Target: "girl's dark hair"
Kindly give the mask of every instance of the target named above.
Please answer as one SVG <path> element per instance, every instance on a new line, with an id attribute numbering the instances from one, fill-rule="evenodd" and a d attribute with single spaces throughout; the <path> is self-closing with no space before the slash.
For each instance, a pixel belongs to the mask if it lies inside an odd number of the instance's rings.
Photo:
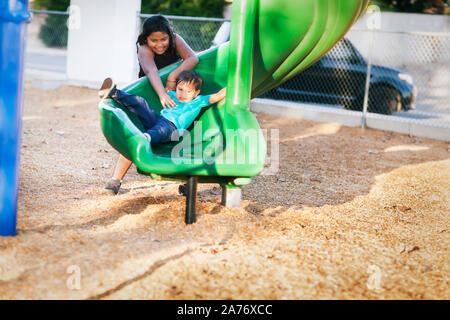
<path id="1" fill-rule="evenodd" d="M 186 70 L 181 72 L 178 76 L 176 80 L 176 84 L 178 85 L 178 83 L 183 82 L 190 83 L 194 84 L 195 90 L 200 90 L 203 84 L 203 78 L 198 72 L 189 70 Z"/>
<path id="2" fill-rule="evenodd" d="M 168 53 L 176 53 L 175 40 L 174 31 L 172 26 L 168 20 L 164 16 L 160 15 L 155 15 L 150 17 L 145 20 L 142 27 L 142 31 L 139 35 L 136 42 L 137 49 L 138 49 L 138 45 L 142 45 L 147 44 L 147 39 L 150 34 L 154 32 L 161 32 L 166 33 L 169 37 L 169 45 L 168 50 L 167 48 Z"/>

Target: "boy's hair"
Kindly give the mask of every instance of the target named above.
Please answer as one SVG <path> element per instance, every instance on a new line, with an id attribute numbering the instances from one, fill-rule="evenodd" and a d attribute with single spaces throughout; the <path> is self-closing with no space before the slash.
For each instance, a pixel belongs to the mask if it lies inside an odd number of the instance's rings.
<path id="1" fill-rule="evenodd" d="M 191 84 L 191 82 L 194 86 L 196 90 L 200 90 L 203 84 L 203 77 L 197 72 L 189 70 L 186 70 L 181 72 L 177 78 L 176 83 L 177 86 L 180 82 L 185 82 Z"/>

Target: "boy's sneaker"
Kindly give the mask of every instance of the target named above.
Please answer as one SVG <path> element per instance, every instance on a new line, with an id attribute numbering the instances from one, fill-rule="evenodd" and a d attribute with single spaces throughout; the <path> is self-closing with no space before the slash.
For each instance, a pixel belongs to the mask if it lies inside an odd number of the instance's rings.
<path id="1" fill-rule="evenodd" d="M 103 82 L 98 92 L 99 98 L 102 99 L 108 98 L 112 98 L 116 90 L 116 85 L 113 80 L 114 79 L 107 77 Z"/>
<path id="2" fill-rule="evenodd" d="M 122 180 L 118 179 L 115 179 L 113 178 L 106 184 L 105 189 L 110 190 L 111 190 L 116 194 L 118 193 L 121 186 Z"/>

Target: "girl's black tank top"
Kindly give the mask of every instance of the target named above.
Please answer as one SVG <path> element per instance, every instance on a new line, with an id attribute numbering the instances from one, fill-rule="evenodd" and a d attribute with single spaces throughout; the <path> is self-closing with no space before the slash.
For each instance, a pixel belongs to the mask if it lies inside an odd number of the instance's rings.
<path id="1" fill-rule="evenodd" d="M 176 50 L 167 50 L 166 52 L 161 55 L 155 54 L 154 53 L 154 58 L 155 64 L 158 70 L 178 61 L 182 59 L 181 58 L 178 54 Z M 139 62 L 140 71 L 139 69 L 139 78 L 145 76 L 145 74 Z"/>

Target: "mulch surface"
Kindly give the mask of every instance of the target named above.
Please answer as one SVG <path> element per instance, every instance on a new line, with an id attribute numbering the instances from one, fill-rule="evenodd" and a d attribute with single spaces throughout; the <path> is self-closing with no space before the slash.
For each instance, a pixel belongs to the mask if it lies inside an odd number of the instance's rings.
<path id="1" fill-rule="evenodd" d="M 252 183 L 243 189 L 241 208 L 221 207 L 220 186 L 212 184 L 199 184 L 197 204 L 197 224 L 184 225 L 185 199 L 178 194 L 178 183 L 153 180 L 137 173 L 134 165 L 129 171 L 119 194 L 115 196 L 103 189 L 119 155 L 105 140 L 99 126 L 96 90 L 64 86 L 52 91 L 37 89 L 26 82 L 21 155 L 17 236 L 0 238 L 0 298 L 5 299 L 449 299 L 450 177 L 449 143 L 374 130 L 355 128 L 256 114 L 261 127 L 270 134 L 279 130 L 279 166 L 269 145 L 267 173 L 253 178 Z"/>

